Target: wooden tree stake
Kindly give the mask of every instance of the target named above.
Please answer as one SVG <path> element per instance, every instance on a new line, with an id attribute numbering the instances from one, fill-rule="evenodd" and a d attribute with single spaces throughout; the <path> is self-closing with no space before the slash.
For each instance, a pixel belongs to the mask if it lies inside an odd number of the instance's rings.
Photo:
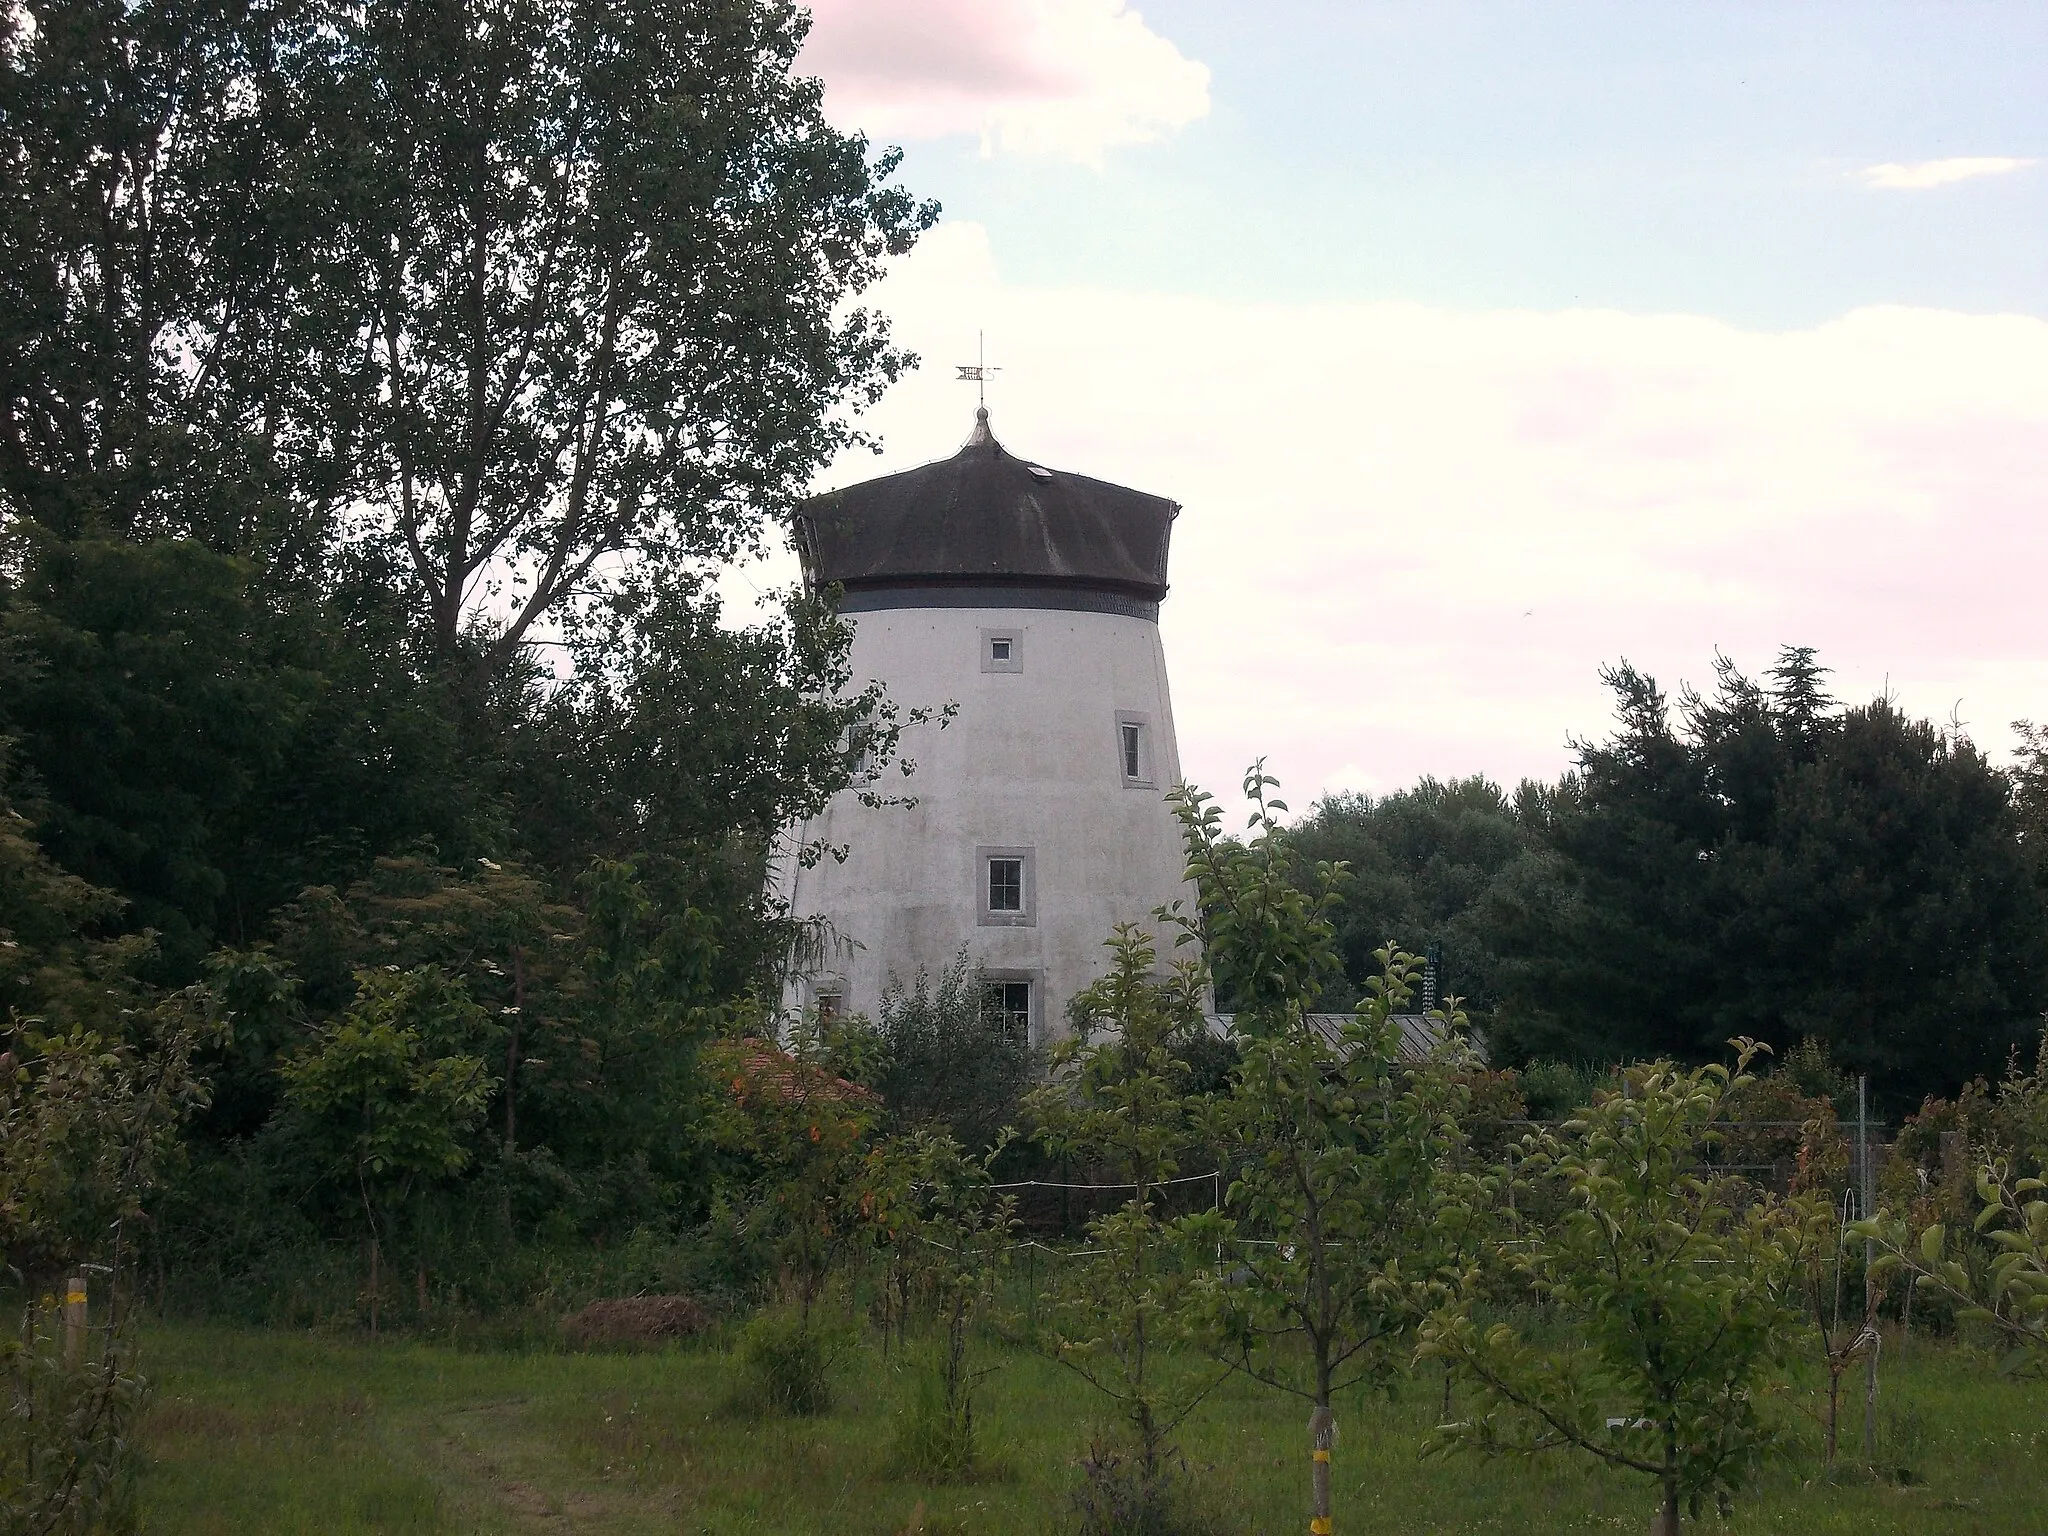
<path id="1" fill-rule="evenodd" d="M 76 1273 L 67 1280 L 62 1313 L 64 1336 L 64 1354 L 67 1365 L 75 1367 L 84 1360 L 88 1322 L 88 1297 L 86 1276 Z"/>

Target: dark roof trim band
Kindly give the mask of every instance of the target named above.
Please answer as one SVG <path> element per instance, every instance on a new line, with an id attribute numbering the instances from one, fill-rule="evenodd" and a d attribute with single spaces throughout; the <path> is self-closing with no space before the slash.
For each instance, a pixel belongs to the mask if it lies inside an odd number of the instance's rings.
<path id="1" fill-rule="evenodd" d="M 837 608 L 843 614 L 900 609 L 1028 609 L 1108 613 L 1157 623 L 1160 606 L 1159 601 L 1106 590 L 1066 586 L 965 583 L 878 586 L 846 591 Z"/>

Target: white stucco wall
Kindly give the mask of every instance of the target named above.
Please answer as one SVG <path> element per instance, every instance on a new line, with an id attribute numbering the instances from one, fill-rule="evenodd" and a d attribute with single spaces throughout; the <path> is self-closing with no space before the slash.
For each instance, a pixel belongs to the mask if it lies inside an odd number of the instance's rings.
<path id="1" fill-rule="evenodd" d="M 1118 920 L 1150 923 L 1155 906 L 1188 900 L 1179 827 L 1163 797 L 1181 775 L 1158 624 L 1126 615 L 1041 609 L 916 607 L 854 614 L 853 681 L 881 680 L 901 707 L 958 705 L 953 721 L 906 732 L 901 749 L 917 766 L 908 779 L 889 769 L 874 788 L 885 794 L 916 796 L 916 805 L 872 808 L 848 790 L 795 836 L 847 847 L 847 858 L 802 869 L 786 858 L 778 868 L 779 891 L 796 917 L 824 916 L 847 943 L 787 1001 L 804 1007 L 822 990 L 836 991 L 845 1010 L 875 1013 L 890 975 L 908 980 L 920 966 L 935 975 L 961 948 L 992 976 L 1033 981 L 1033 1038 L 1042 1042 L 1064 1032 L 1066 1002 L 1106 969 L 1105 938 Z M 1035 882 L 1029 924 L 983 922 L 981 849 L 1028 849 Z M 1141 784 L 1125 778 L 1119 723 L 1140 721 L 1148 755 Z M 994 670 L 986 661 L 991 633 L 1016 639 L 1016 670 Z M 1163 967 L 1174 955 L 1168 933 L 1160 935 Z"/>

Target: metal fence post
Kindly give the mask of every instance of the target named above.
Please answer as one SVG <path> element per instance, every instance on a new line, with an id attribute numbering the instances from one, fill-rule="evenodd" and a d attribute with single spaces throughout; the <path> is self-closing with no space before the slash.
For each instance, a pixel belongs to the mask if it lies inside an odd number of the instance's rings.
<path id="1" fill-rule="evenodd" d="M 1864 1284 L 1865 1293 L 1866 1385 L 1864 1420 L 1864 1450 L 1867 1463 L 1874 1463 L 1876 1456 L 1876 1410 L 1880 1341 L 1877 1331 L 1877 1299 L 1873 1284 L 1874 1245 L 1866 1237 Z M 1861 1214 L 1867 1221 L 1874 1213 L 1874 1184 L 1868 1123 L 1867 1074 L 1858 1074 L 1858 1129 Z"/>

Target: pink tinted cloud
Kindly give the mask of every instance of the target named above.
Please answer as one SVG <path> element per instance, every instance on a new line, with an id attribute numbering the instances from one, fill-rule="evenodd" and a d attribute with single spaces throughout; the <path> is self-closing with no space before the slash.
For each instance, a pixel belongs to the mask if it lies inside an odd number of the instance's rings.
<path id="1" fill-rule="evenodd" d="M 998 436 L 1040 461 L 1164 493 L 1182 502 L 1164 624 L 1184 766 L 1199 783 L 1229 791 L 1252 756 L 1267 755 L 1301 806 L 1320 788 L 1390 789 L 1423 774 L 1553 775 L 1569 763 L 1568 741 L 1610 728 L 1599 666 L 1627 656 L 1668 684 L 1710 684 L 1715 649 L 1760 672 L 1784 643 L 1815 644 L 1846 699 L 1890 688 L 1909 709 L 1945 720 L 1954 708 L 1988 749 L 2004 751 L 2011 719 L 2048 717 L 2048 321 L 1898 309 L 1863 310 L 1805 332 L 1749 333 L 1702 317 L 1458 312 L 1395 304 L 1250 305 L 1162 295 L 1035 289 L 1003 282 L 977 226 L 943 225 L 879 292 L 903 339 L 928 361 L 874 413 L 889 453 L 834 466 L 834 484 L 949 453 L 966 431 L 973 401 L 945 365 L 971 357 L 976 324 L 1005 370 L 990 396 Z"/>
<path id="2" fill-rule="evenodd" d="M 813 0 L 813 27 L 803 62 L 825 79 L 835 96 L 863 105 L 929 102 L 950 113 L 960 104 L 1055 98 L 1075 93 L 1081 83 L 1074 67 L 1036 56 L 1036 19 L 1028 0 L 988 0 L 964 5 L 955 0 Z"/>
<path id="3" fill-rule="evenodd" d="M 1096 164 L 1108 147 L 1150 142 L 1206 113 L 1208 69 L 1188 59 L 1118 0 L 813 0 L 813 29 L 801 62 L 826 83 L 826 109 L 836 122 L 883 138 L 926 139 L 965 133 L 980 136 L 985 154 L 998 150 L 1052 154 Z"/>

